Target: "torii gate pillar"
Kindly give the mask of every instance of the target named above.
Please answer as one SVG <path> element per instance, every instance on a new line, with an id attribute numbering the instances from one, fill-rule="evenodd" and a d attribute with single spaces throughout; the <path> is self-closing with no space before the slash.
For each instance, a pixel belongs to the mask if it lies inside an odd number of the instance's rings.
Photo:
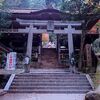
<path id="1" fill-rule="evenodd" d="M 68 29 L 67 27 L 65 30 L 68 35 L 68 43 L 69 55 L 69 60 L 71 55 L 74 51 L 73 40 L 73 30 L 71 26 L 72 25 L 68 25 Z"/>
<path id="2" fill-rule="evenodd" d="M 27 48 L 26 55 L 30 57 L 31 60 L 32 51 L 32 47 L 33 35 L 33 26 L 34 25 L 30 24 L 28 36 L 27 44 Z"/>

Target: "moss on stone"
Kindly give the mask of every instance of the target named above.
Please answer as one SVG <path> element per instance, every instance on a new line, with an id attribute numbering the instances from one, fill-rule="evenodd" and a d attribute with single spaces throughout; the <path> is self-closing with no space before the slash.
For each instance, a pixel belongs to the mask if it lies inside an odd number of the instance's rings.
<path id="1" fill-rule="evenodd" d="M 94 81 L 95 88 L 97 88 L 100 84 L 100 72 L 97 72 L 95 75 L 95 77 L 93 81 Z"/>

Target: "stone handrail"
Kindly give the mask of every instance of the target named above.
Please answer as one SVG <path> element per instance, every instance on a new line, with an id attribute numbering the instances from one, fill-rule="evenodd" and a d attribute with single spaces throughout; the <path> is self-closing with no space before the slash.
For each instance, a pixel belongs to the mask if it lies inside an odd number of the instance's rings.
<path id="1" fill-rule="evenodd" d="M 90 74 L 92 81 L 93 81 L 95 86 L 95 90 L 88 92 L 85 96 L 85 100 L 100 100 L 100 74 L 92 73 Z"/>
<path id="2" fill-rule="evenodd" d="M 89 77 L 91 76 L 88 74 L 86 74 L 87 79 L 89 82 L 93 90 L 95 90 L 95 86 L 93 77 Z"/>
<path id="3" fill-rule="evenodd" d="M 4 91 L 8 91 L 14 78 L 15 76 L 15 74 L 12 74 L 9 79 L 7 83 L 4 88 Z"/>
<path id="4" fill-rule="evenodd" d="M 100 84 L 100 74 L 98 73 L 91 73 L 89 74 L 94 84 L 95 89 L 97 89 L 97 88 Z"/>

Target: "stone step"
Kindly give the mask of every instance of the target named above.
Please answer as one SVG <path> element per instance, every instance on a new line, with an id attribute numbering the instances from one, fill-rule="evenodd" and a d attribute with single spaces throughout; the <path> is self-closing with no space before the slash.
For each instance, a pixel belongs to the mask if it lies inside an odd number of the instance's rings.
<path id="1" fill-rule="evenodd" d="M 77 77 L 84 78 L 86 76 L 84 75 L 76 74 L 72 74 L 68 73 L 70 74 L 66 73 L 28 73 L 30 74 L 26 73 L 21 74 L 16 75 L 16 76 L 20 77 L 18 76 L 23 77 L 37 77 L 35 76 L 39 77 L 43 76 L 44 77 L 61 77 L 59 78 L 63 77 L 68 78 L 73 77 Z"/>
<path id="2" fill-rule="evenodd" d="M 87 82 L 87 79 L 85 78 L 76 78 L 78 77 L 74 78 L 64 78 L 60 77 L 62 78 L 56 77 L 50 77 L 52 78 L 48 77 L 50 78 L 44 77 L 28 77 L 30 78 L 24 77 L 17 77 L 13 80 L 16 81 L 27 81 L 25 82 L 30 81 L 36 81 L 36 82 L 40 81 L 47 82 L 45 81 L 57 82 L 61 81 L 62 82 L 80 82 L 78 81 L 82 82 L 85 81 L 83 82 Z"/>
<path id="3" fill-rule="evenodd" d="M 54 81 L 52 80 L 57 81 L 69 81 L 73 82 L 74 80 L 74 82 L 81 81 L 86 81 L 88 79 L 84 78 L 76 77 L 77 78 L 73 77 L 72 77 L 68 79 L 69 78 L 59 77 L 50 77 L 52 78 L 48 77 L 27 77 L 29 78 L 25 77 L 16 77 L 15 80 L 19 79 L 17 80 L 19 81 L 23 80 L 22 81 L 26 80 L 27 81 L 28 80 L 33 81 L 37 80 L 36 81 L 40 80 L 41 81 L 46 81 L 44 80 L 50 81 Z"/>
<path id="4" fill-rule="evenodd" d="M 53 73 L 57 74 L 55 73 L 63 73 L 61 74 L 66 73 L 64 74 L 69 73 L 70 73 L 70 70 L 67 68 L 63 69 L 31 69 L 30 72 L 31 73 L 33 74 L 36 73 L 40 74 L 39 73 L 41 74 L 46 73 L 50 74 L 50 73 L 54 74 Z"/>
<path id="5" fill-rule="evenodd" d="M 48 77 L 55 78 L 68 78 L 66 79 L 71 78 L 86 78 L 86 75 L 74 74 L 69 74 L 72 72 L 60 73 L 62 72 L 58 73 L 50 73 L 52 72 L 48 73 L 43 74 L 45 73 L 33 73 L 33 72 L 29 74 L 25 73 L 21 74 L 17 74 L 16 77 L 41 77 L 48 78 L 46 77 L 50 78 Z"/>
<path id="6" fill-rule="evenodd" d="M 76 79 L 78 78 L 71 80 L 73 79 L 59 79 L 61 78 L 57 79 L 55 78 L 51 79 L 53 78 L 49 79 L 43 79 L 31 78 L 32 79 L 28 78 L 30 79 L 25 78 L 21 79 L 19 78 L 17 79 L 18 78 L 14 79 L 14 82 L 41 82 L 39 81 L 44 82 L 88 82 L 85 78 L 84 80 L 82 79 Z"/>
<path id="7" fill-rule="evenodd" d="M 19 81 L 23 80 L 21 81 L 26 80 L 27 81 L 28 80 L 32 80 L 30 81 L 34 80 L 32 81 L 37 80 L 44 81 L 42 80 L 46 81 L 45 80 L 49 81 L 52 80 L 50 81 L 54 80 L 57 81 L 55 80 L 59 81 L 61 80 L 64 81 L 73 81 L 71 82 L 75 81 L 73 82 L 77 81 L 75 82 L 80 81 L 86 81 L 88 79 L 84 78 L 80 78 L 78 77 L 74 78 L 74 77 L 67 79 L 69 78 L 59 77 L 50 77 L 52 78 L 48 77 L 49 78 L 45 77 L 29 77 L 29 79 L 26 78 L 28 77 L 19 77 L 21 78 L 17 77 L 16 77 L 15 81 L 16 80 L 18 79 Z"/>
<path id="8" fill-rule="evenodd" d="M 83 89 L 81 90 L 88 89 L 92 89 L 91 86 L 80 86 L 82 87 L 76 86 L 51 86 L 53 85 L 49 86 L 44 85 L 46 86 L 19 86 L 21 85 L 17 86 L 19 85 L 15 86 L 13 84 L 13 87 L 12 85 L 10 89 L 31 89 L 29 90 L 34 89 L 65 89 L 63 90 L 72 89 L 77 89 L 78 90 Z"/>
<path id="9" fill-rule="evenodd" d="M 27 83 L 29 82 L 13 82 L 12 85 L 17 85 L 15 86 L 19 85 L 23 86 L 21 85 L 25 86 L 30 85 L 28 86 L 32 85 L 30 86 L 37 85 L 39 86 L 40 85 L 46 86 L 44 85 L 50 86 L 48 85 L 53 85 L 56 86 L 54 85 L 60 86 L 58 85 L 63 86 L 89 86 L 90 84 L 86 82 L 84 83 L 77 82 L 73 83 L 69 82 L 68 83 L 64 82 L 66 83 L 58 82 L 60 83 L 54 82 L 37 82 L 39 83 L 35 82 L 30 83 L 32 82 Z"/>
<path id="10" fill-rule="evenodd" d="M 56 89 L 33 89 L 35 90 L 31 89 L 33 90 L 27 89 L 12 89 L 8 92 L 13 93 L 62 93 L 75 94 L 81 94 L 89 92 L 89 89 L 82 90 L 70 89 L 65 90 L 61 89 L 60 90 Z"/>
<path id="11" fill-rule="evenodd" d="M 44 72 L 47 72 L 45 73 L 41 73 L 41 71 L 38 73 L 33 73 L 35 72 L 29 73 L 25 73 L 16 75 L 11 85 L 9 92 L 14 93 L 86 93 L 91 90 L 92 90 L 92 88 L 89 83 L 86 77 L 86 75 L 82 74 L 73 74 L 68 71 L 66 74 L 64 71 L 57 71 L 59 70 L 55 71 L 60 73 L 55 73 L 53 70 L 53 74 L 51 70 L 50 74 L 48 70 Z"/>
<path id="12" fill-rule="evenodd" d="M 41 59 L 41 63 L 40 68 L 61 68 L 58 63 L 58 59 L 56 49 L 52 49 L 48 48 L 50 49 L 43 49 L 42 52 Z M 65 67 L 64 66 L 64 68 L 65 68 Z"/>

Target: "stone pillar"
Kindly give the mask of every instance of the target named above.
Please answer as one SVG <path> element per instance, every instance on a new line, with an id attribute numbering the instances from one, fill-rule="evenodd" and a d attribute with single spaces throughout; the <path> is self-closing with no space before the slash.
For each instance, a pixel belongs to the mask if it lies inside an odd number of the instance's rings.
<path id="1" fill-rule="evenodd" d="M 70 24 L 68 27 L 69 32 L 68 33 L 68 43 L 69 55 L 69 60 L 71 55 L 74 51 L 73 44 L 73 38 L 71 28 Z"/>
<path id="2" fill-rule="evenodd" d="M 32 50 L 32 46 L 33 36 L 33 32 L 32 28 L 33 30 L 33 25 L 30 25 L 29 30 L 27 43 L 27 49 L 26 56 L 27 54 L 30 58 L 31 60 Z"/>

